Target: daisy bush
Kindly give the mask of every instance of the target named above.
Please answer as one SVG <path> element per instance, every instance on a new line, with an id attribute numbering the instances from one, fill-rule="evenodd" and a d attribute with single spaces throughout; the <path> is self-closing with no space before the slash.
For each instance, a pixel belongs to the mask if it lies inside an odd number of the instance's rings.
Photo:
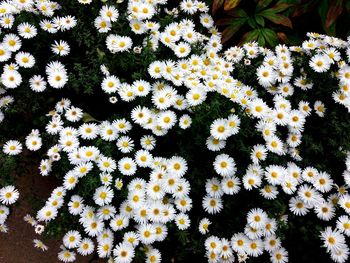
<path id="1" fill-rule="evenodd" d="M 199 262 L 304 262 L 316 259 L 320 262 L 347 262 L 349 256 L 350 216 L 350 196 L 347 189 L 350 184 L 350 41 L 310 32 L 300 46 L 277 45 L 273 50 L 261 47 L 255 41 L 232 47 L 221 45 L 221 34 L 216 28 L 207 3 L 200 1 L 134 0 L 102 1 L 80 0 L 58 2 L 43 0 L 9 0 L 0 2 L 0 21 L 2 40 L 0 47 L 1 77 L 0 98 L 1 146 L 0 231 L 5 232 L 9 208 L 19 197 L 12 171 L 25 169 L 25 160 L 34 160 L 39 176 L 50 177 L 58 183 L 35 212 L 24 217 L 38 236 L 33 241 L 34 247 L 46 251 L 45 239 L 51 235 L 62 239 L 58 260 L 73 263 L 79 255 L 103 258 L 107 262 L 186 262 L 195 256 Z"/>

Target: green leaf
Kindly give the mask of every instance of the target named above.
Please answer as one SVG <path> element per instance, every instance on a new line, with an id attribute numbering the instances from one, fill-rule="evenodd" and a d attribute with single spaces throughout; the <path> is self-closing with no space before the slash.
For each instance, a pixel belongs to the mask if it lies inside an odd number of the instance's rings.
<path id="1" fill-rule="evenodd" d="M 248 18 L 248 16 L 244 9 L 238 8 L 231 10 L 225 13 L 228 14 L 230 16 L 238 18 Z"/>
<path id="2" fill-rule="evenodd" d="M 99 60 L 103 60 L 104 56 L 105 58 L 105 53 L 98 48 L 96 48 L 97 53 Z"/>
<path id="3" fill-rule="evenodd" d="M 292 4 L 284 3 L 279 3 L 274 6 L 268 9 L 269 10 L 273 11 L 275 13 L 279 13 L 286 10 L 288 8 L 293 6 Z"/>
<path id="4" fill-rule="evenodd" d="M 96 121 L 98 121 L 88 113 L 83 113 L 83 117 L 82 119 L 84 123 Z"/>
<path id="5" fill-rule="evenodd" d="M 260 31 L 258 38 L 258 44 L 262 46 L 265 46 L 265 40 L 264 36 Z"/>
<path id="6" fill-rule="evenodd" d="M 273 0 L 260 0 L 257 2 L 256 11 L 259 11 L 263 9 L 269 5 L 272 1 Z"/>
<path id="7" fill-rule="evenodd" d="M 272 47 L 276 46 L 278 44 L 277 33 L 272 30 L 268 28 L 263 28 L 265 29 L 261 29 L 261 32 L 265 39 L 268 44 Z"/>
<path id="8" fill-rule="evenodd" d="M 257 24 L 255 20 L 254 19 L 250 17 L 249 19 L 248 17 L 247 24 L 252 28 L 257 28 Z"/>
<path id="9" fill-rule="evenodd" d="M 259 35 L 259 29 L 255 29 L 253 30 L 248 32 L 244 35 L 243 36 L 240 42 L 240 44 L 252 41 L 257 40 L 257 39 Z"/>
<path id="10" fill-rule="evenodd" d="M 328 0 L 321 0 L 321 2 L 318 7 L 318 12 L 321 18 L 322 24 L 323 25 L 325 25 L 325 21 L 327 16 L 328 8 L 329 5 Z"/>
<path id="11" fill-rule="evenodd" d="M 276 24 L 278 24 L 291 28 L 293 28 L 291 20 L 287 17 L 283 15 L 277 14 L 271 11 L 269 10 L 271 9 L 267 9 L 260 13 L 260 15 L 264 17 L 272 22 Z"/>
<path id="12" fill-rule="evenodd" d="M 336 33 L 330 30 L 330 26 L 334 24 L 335 23 L 337 19 L 343 11 L 343 0 L 336 0 L 335 3 L 332 3 L 328 10 L 327 15 L 324 26 L 328 31 L 329 29 L 329 33 L 335 34 Z M 327 30 L 326 32 L 328 33 Z M 334 28 L 335 30 L 335 27 Z"/>
<path id="13" fill-rule="evenodd" d="M 263 27 L 265 26 L 265 22 L 264 18 L 260 15 L 256 15 L 255 17 L 255 21 L 258 22 L 256 23 Z"/>

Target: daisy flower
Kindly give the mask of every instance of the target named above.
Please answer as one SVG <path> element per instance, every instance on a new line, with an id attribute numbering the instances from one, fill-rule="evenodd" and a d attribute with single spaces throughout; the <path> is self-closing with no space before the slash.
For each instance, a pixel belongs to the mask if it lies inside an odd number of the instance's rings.
<path id="1" fill-rule="evenodd" d="M 19 197 L 19 193 L 17 189 L 16 190 L 14 186 L 7 186 L 0 189 L 0 202 L 5 205 L 9 205 L 13 204 L 17 201 Z"/>
<path id="2" fill-rule="evenodd" d="M 67 262 L 74 262 L 76 259 L 76 254 L 73 252 L 67 250 L 63 250 L 58 253 L 58 258 L 60 261 Z"/>
<path id="3" fill-rule="evenodd" d="M 339 232 L 338 230 L 334 230 L 330 227 L 326 227 L 325 230 L 320 232 L 320 236 L 322 241 L 323 241 L 323 246 L 329 251 L 337 251 L 342 250 L 346 245 L 346 243 L 344 235 Z"/>
<path id="4" fill-rule="evenodd" d="M 126 243 L 121 243 L 117 245 L 116 246 L 113 250 L 114 260 L 114 261 L 120 263 L 131 263 L 135 255 L 135 253 L 134 249 L 130 244 Z"/>
<path id="5" fill-rule="evenodd" d="M 320 73 L 325 72 L 330 68 L 332 60 L 327 56 L 325 55 L 316 55 L 312 57 L 309 63 L 310 67 L 316 72 Z"/>
<path id="6" fill-rule="evenodd" d="M 183 214 L 185 213 L 182 213 L 178 214 L 175 218 L 175 222 L 179 230 L 184 230 L 189 228 L 190 224 L 190 220 L 188 216 L 189 215 Z"/>
<path id="7" fill-rule="evenodd" d="M 79 232 L 77 231 L 70 231 L 66 233 L 63 238 L 63 243 L 65 247 L 69 249 L 76 248 L 78 247 L 81 241 L 81 236 Z"/>
<path id="8" fill-rule="evenodd" d="M 65 56 L 69 54 L 70 52 L 70 48 L 67 42 L 66 41 L 60 40 L 59 42 L 55 41 L 54 44 L 51 45 L 51 49 L 53 53 L 61 56 Z"/>
<path id="9" fill-rule="evenodd" d="M 33 239 L 34 247 L 37 248 L 42 249 L 40 250 L 44 251 L 48 250 L 48 248 L 42 241 L 37 239 Z"/>
<path id="10" fill-rule="evenodd" d="M 204 235 L 205 233 L 206 235 L 209 231 L 209 227 L 211 223 L 212 222 L 208 219 L 206 218 L 203 218 L 199 223 L 199 232 Z"/>
<path id="11" fill-rule="evenodd" d="M 38 75 L 36 75 L 32 77 L 29 79 L 30 88 L 34 91 L 37 92 L 41 92 L 45 90 L 47 85 L 47 83 L 42 76 Z"/>
<path id="12" fill-rule="evenodd" d="M 83 238 L 85 239 L 82 239 L 77 249 L 77 252 L 82 255 L 85 256 L 92 254 L 94 250 L 95 246 L 92 240 L 88 238 Z"/>
<path id="13" fill-rule="evenodd" d="M 120 172 L 124 175 L 130 176 L 135 174 L 137 169 L 136 167 L 136 163 L 131 158 L 127 157 L 123 158 L 118 161 L 118 168 Z"/>
<path id="14" fill-rule="evenodd" d="M 23 148 L 21 143 L 18 141 L 14 140 L 10 140 L 5 143 L 3 147 L 3 151 L 5 154 L 12 155 L 16 155 L 20 153 L 21 153 L 22 149 Z"/>
<path id="15" fill-rule="evenodd" d="M 210 214 L 214 214 L 218 213 L 222 210 L 223 206 L 222 201 L 220 198 L 213 198 L 209 196 L 206 196 L 203 198 L 202 205 L 204 209 L 204 210 Z"/>
<path id="16" fill-rule="evenodd" d="M 250 210 L 247 215 L 247 221 L 250 226 L 254 228 L 262 228 L 263 226 L 267 221 L 268 217 L 266 213 L 261 209 L 260 208 L 256 208 Z"/>
<path id="17" fill-rule="evenodd" d="M 321 117 L 325 117 L 324 116 L 326 109 L 326 108 L 323 102 L 320 101 L 316 101 L 314 104 L 314 109 L 317 115 Z"/>
<path id="18" fill-rule="evenodd" d="M 236 171 L 236 166 L 235 162 L 233 158 L 226 154 L 221 154 L 216 157 L 214 162 L 213 165 L 216 172 L 217 173 L 223 177 L 233 175 Z"/>
<path id="19" fill-rule="evenodd" d="M 114 196 L 114 193 L 112 189 L 108 186 L 101 186 L 95 190 L 94 196 L 93 196 L 95 203 L 101 206 L 111 203 L 112 200 Z"/>
<path id="20" fill-rule="evenodd" d="M 35 60 L 34 56 L 27 52 L 21 52 L 23 51 L 19 52 L 18 52 L 15 57 L 16 63 L 21 67 L 28 68 L 32 68 L 35 64 Z"/>
<path id="21" fill-rule="evenodd" d="M 17 28 L 18 34 L 22 37 L 26 39 L 29 39 L 35 37 L 37 34 L 37 30 L 35 26 L 30 24 L 26 22 L 19 24 Z"/>

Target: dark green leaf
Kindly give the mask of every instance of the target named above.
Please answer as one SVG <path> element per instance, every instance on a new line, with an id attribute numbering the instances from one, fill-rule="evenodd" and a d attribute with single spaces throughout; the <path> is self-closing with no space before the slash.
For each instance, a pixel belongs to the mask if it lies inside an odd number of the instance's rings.
<path id="1" fill-rule="evenodd" d="M 240 42 L 240 44 L 256 40 L 258 38 L 259 34 L 259 29 L 255 29 L 253 30 L 248 32 L 244 35 L 243 36 Z"/>
<path id="2" fill-rule="evenodd" d="M 263 9 L 269 5 L 272 1 L 273 0 L 258 0 L 257 4 L 256 9 L 257 12 Z"/>
<path id="3" fill-rule="evenodd" d="M 255 17 L 255 21 L 258 22 L 256 23 L 263 27 L 265 26 L 265 22 L 264 18 L 260 15 L 256 15 Z"/>
<path id="4" fill-rule="evenodd" d="M 277 45 L 278 43 L 277 34 L 273 30 L 266 28 L 262 29 L 261 28 L 261 32 L 265 39 L 268 44 L 273 47 Z"/>
<path id="5" fill-rule="evenodd" d="M 251 28 L 257 28 L 257 25 L 256 21 L 252 18 L 248 18 L 247 23 Z"/>
<path id="6" fill-rule="evenodd" d="M 287 17 L 283 15 L 273 13 L 270 9 L 267 10 L 265 10 L 259 14 L 272 22 L 276 24 L 278 24 L 291 28 L 293 27 L 292 24 L 291 20 Z"/>

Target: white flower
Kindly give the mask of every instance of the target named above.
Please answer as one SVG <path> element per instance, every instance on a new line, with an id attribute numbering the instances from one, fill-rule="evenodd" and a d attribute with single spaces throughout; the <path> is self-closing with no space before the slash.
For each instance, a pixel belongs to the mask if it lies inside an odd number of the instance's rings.
<path id="1" fill-rule="evenodd" d="M 54 44 L 51 45 L 51 48 L 52 52 L 56 54 L 61 56 L 65 56 L 69 54 L 70 50 L 70 48 L 67 42 L 62 40 L 58 41 L 60 42 L 55 41 Z"/>
<path id="2" fill-rule="evenodd" d="M 111 202 L 114 196 L 114 192 L 113 191 L 110 187 L 106 186 L 101 186 L 95 190 L 94 196 L 93 196 L 95 203 L 101 206 L 108 204 Z"/>
<path id="3" fill-rule="evenodd" d="M 22 37 L 26 39 L 29 39 L 35 37 L 37 34 L 37 30 L 35 26 L 30 24 L 26 22 L 19 24 L 17 28 L 18 32 L 18 34 Z"/>
<path id="4" fill-rule="evenodd" d="M 35 60 L 34 56 L 27 52 L 18 52 L 15 57 L 16 62 L 20 67 L 29 68 L 33 67 L 35 64 Z"/>
<path id="5" fill-rule="evenodd" d="M 68 80 L 68 75 L 66 70 L 63 64 L 57 61 L 53 61 L 55 62 L 50 62 L 46 67 L 46 73 L 48 77 L 48 83 L 54 88 L 58 89 L 63 88 L 66 84 Z"/>
<path id="6" fill-rule="evenodd" d="M 67 250 L 63 250 L 58 253 L 58 258 L 60 261 L 67 262 L 74 262 L 76 259 L 76 254 L 73 252 Z"/>
<path id="7" fill-rule="evenodd" d="M 135 174 L 137 169 L 136 166 L 135 162 L 131 158 L 127 157 L 120 159 L 118 163 L 118 168 L 121 174 L 122 173 L 124 175 L 130 176 Z"/>
<path id="8" fill-rule="evenodd" d="M 66 110 L 65 116 L 68 121 L 75 122 L 79 121 L 83 116 L 83 111 L 79 108 L 72 106 Z"/>
<path id="9" fill-rule="evenodd" d="M 342 250 L 346 245 L 345 237 L 337 230 L 334 230 L 330 227 L 326 227 L 326 229 L 320 233 L 321 238 L 323 242 L 323 246 L 328 250 L 333 251 Z"/>
<path id="10" fill-rule="evenodd" d="M 121 243 L 117 245 L 116 246 L 113 250 L 114 260 L 114 261 L 118 263 L 128 263 L 132 262 L 133 257 L 134 259 L 135 253 L 134 249 L 130 244 L 126 243 Z"/>
<path id="11" fill-rule="evenodd" d="M 183 230 L 189 228 L 190 224 L 190 220 L 188 216 L 189 215 L 183 214 L 185 213 L 182 213 L 178 214 L 175 218 L 175 222 L 179 230 Z"/>
<path id="12" fill-rule="evenodd" d="M 191 126 L 192 122 L 192 120 L 190 116 L 186 114 L 184 115 L 182 115 L 179 120 L 179 124 L 180 128 L 185 129 L 189 128 Z"/>
<path id="13" fill-rule="evenodd" d="M 81 236 L 79 232 L 77 231 L 68 231 L 63 238 L 63 242 L 64 246 L 70 249 L 78 247 L 81 241 Z"/>
<path id="14" fill-rule="evenodd" d="M 310 66 L 314 71 L 319 73 L 324 72 L 325 72 L 330 68 L 332 60 L 327 56 L 325 55 L 315 55 L 315 56 L 311 58 L 310 62 Z"/>
<path id="15" fill-rule="evenodd" d="M 10 89 L 17 88 L 22 82 L 22 77 L 20 73 L 16 70 L 5 70 L 1 75 L 1 82 L 5 87 Z"/>
<path id="16" fill-rule="evenodd" d="M 235 162 L 233 158 L 226 154 L 221 154 L 216 157 L 213 165 L 216 172 L 220 175 L 225 177 L 226 176 L 233 176 L 236 171 L 236 166 Z"/>
<path id="17" fill-rule="evenodd" d="M 14 186 L 7 186 L 0 189 L 0 202 L 5 205 L 9 205 L 13 204 L 17 201 L 19 197 L 19 193 L 17 189 L 16 190 Z"/>
<path id="18" fill-rule="evenodd" d="M 42 250 L 42 251 L 46 251 L 48 248 L 41 240 L 35 239 L 33 241 L 35 249 L 36 248 L 38 248 Z"/>
<path id="19" fill-rule="evenodd" d="M 106 40 L 106 43 L 107 47 L 112 53 L 121 52 L 127 51 L 131 49 L 133 43 L 131 38 L 126 36 L 110 35 L 109 35 Z"/>
<path id="20" fill-rule="evenodd" d="M 82 255 L 85 256 L 92 254 L 94 250 L 95 245 L 94 244 L 92 240 L 88 238 L 83 238 L 85 239 L 82 239 L 78 247 L 77 252 Z"/>
<path id="21" fill-rule="evenodd" d="M 116 92 L 120 86 L 121 83 L 120 82 L 118 78 L 113 75 L 109 76 L 106 76 L 103 81 L 101 85 L 103 91 L 104 91 L 108 94 L 110 94 Z"/>
<path id="22" fill-rule="evenodd" d="M 104 19 L 113 22 L 115 22 L 119 16 L 119 12 L 118 11 L 114 6 L 110 6 L 104 5 L 100 10 L 100 16 Z"/>
<path id="23" fill-rule="evenodd" d="M 16 155 L 20 153 L 21 153 L 22 149 L 23 148 L 21 143 L 18 141 L 14 140 L 10 140 L 5 143 L 3 147 L 3 151 L 5 154 L 12 155 Z"/>

